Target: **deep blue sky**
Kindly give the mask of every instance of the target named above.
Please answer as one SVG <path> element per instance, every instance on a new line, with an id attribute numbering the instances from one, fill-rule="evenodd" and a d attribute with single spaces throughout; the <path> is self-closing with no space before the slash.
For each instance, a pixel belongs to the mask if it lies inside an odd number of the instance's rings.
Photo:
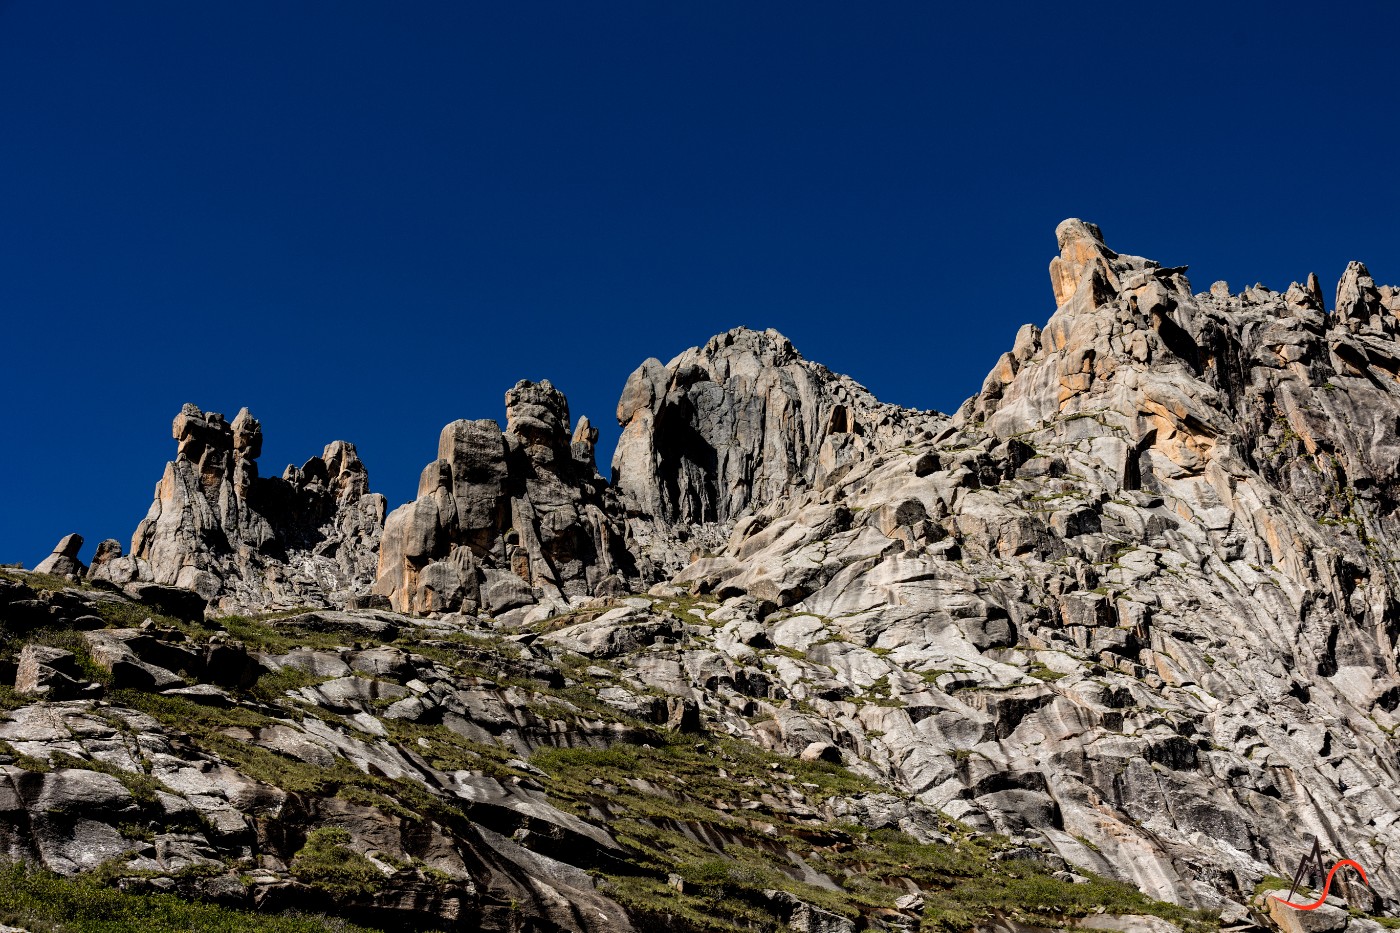
<path id="1" fill-rule="evenodd" d="M 410 498 L 442 424 L 457 417 L 503 417 L 502 393 L 519 378 L 551 378 L 603 431 L 603 471 L 617 433 L 612 414 L 625 377 L 646 356 L 669 357 L 739 323 L 783 330 L 807 356 L 852 375 L 889 402 L 951 410 L 973 391 L 1023 321 L 1043 322 L 1053 309 L 1046 271 L 1056 222 L 1069 215 L 1097 221 L 1116 249 L 1186 265 L 1198 291 L 1217 279 L 1282 287 L 1316 269 L 1330 290 L 1348 259 L 1363 258 L 1381 281 L 1400 281 L 1400 85 L 1393 48 L 1400 12 L 1394 2 L 1173 4 L 695 3 L 56 2 L 0 0 L 0 561 L 37 562 L 64 532 L 128 540 L 173 449 L 168 423 L 185 400 L 230 414 L 246 404 L 265 424 L 264 476 L 340 437 L 353 441 L 392 507 Z"/>

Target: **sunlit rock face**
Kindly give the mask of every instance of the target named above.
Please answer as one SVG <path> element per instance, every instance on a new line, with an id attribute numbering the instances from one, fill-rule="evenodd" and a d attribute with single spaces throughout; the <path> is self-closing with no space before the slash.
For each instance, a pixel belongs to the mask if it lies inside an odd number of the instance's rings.
<path id="1" fill-rule="evenodd" d="M 521 382 L 506 393 L 507 424 L 504 432 L 494 420 L 454 421 L 441 431 L 437 459 L 423 470 L 416 499 L 388 516 L 374 593 L 388 598 L 394 609 L 405 612 L 480 612 L 497 615 L 537 604 L 562 608 L 585 598 L 625 593 L 640 582 L 630 552 L 626 549 L 620 511 L 594 465 L 595 431 L 584 418 L 571 434 L 568 401 L 548 382 Z"/>
<path id="2" fill-rule="evenodd" d="M 383 770 L 411 767 L 459 796 L 532 813 L 529 780 L 550 788 L 548 768 L 502 790 L 435 774 L 383 724 L 393 718 L 518 754 L 639 740 L 637 722 L 683 735 L 691 749 L 722 736 L 794 762 L 839 764 L 883 789 L 819 802 L 793 784 L 786 802 L 771 787 L 723 813 L 763 810 L 795 821 L 851 820 L 938 841 L 950 823 L 1006 836 L 1020 857 L 1120 878 L 1167 902 L 1220 909 L 1237 923 L 1265 875 L 1290 875 L 1315 835 L 1329 852 L 1362 860 L 1377 891 L 1400 890 L 1389 853 L 1397 846 L 1400 588 L 1400 293 L 1352 262 L 1329 302 L 1315 274 L 1288 288 L 1193 291 L 1185 270 L 1112 250 L 1097 226 L 1071 218 L 1059 226 L 1048 292 L 975 393 L 952 415 L 882 404 L 856 382 L 807 360 L 778 332 L 733 329 L 664 363 L 648 359 L 628 379 L 616 413 L 623 432 L 606 482 L 595 469 L 596 432 L 549 383 L 520 382 L 506 394 L 506 421 L 458 420 L 446 426 L 414 500 L 387 516 L 347 444 L 272 482 L 257 478 L 261 430 L 245 411 L 231 423 L 188 407 L 174 425 L 179 447 L 127 557 L 104 541 L 89 577 L 187 588 L 225 608 L 305 602 L 351 610 L 307 614 L 287 625 L 343 638 L 336 650 L 279 654 L 259 662 L 331 678 L 296 695 L 346 718 L 308 738 L 271 728 L 256 739 Z M 25 657 L 26 694 L 89 702 L 94 687 L 63 649 L 38 645 Z M 612 856 L 605 807 L 592 799 L 586 816 L 539 809 L 556 827 L 542 834 Z M 623 929 L 617 905 L 581 883 L 560 887 L 553 907 Z M 392 655 L 404 638 L 460 648 L 472 632 L 470 674 L 449 674 L 427 658 Z M 481 836 L 517 870 L 543 872 L 533 828 L 515 838 Z M 139 633 L 98 638 L 103 651 L 139 679 Z M 570 692 L 530 714 L 530 677 Z M 403 760 L 362 748 L 345 738 L 353 728 L 383 738 Z M 722 838 L 690 829 L 686 844 L 723 858 Z M 651 774 L 644 786 L 687 802 L 686 785 Z M 72 541 L 56 550 L 53 567 L 80 576 Z M 807 877 L 832 880 L 805 850 Z M 810 915 L 783 900 L 783 924 Z M 357 663 L 375 672 L 368 687 L 349 671 Z"/>
<path id="3" fill-rule="evenodd" d="M 1376 285 L 1361 263 L 1349 265 L 1329 313 L 1314 275 L 1280 294 L 1258 286 L 1234 294 L 1222 283 L 1195 295 L 1182 269 L 1113 251 L 1093 224 L 1069 219 L 1057 229 L 1060 252 L 1049 268 L 1056 311 L 1042 327 L 1026 325 L 974 395 L 936 436 L 865 457 L 836 479 L 796 488 L 740 518 L 724 550 L 683 570 L 677 580 L 729 595 L 746 594 L 812 620 L 796 645 L 809 656 L 786 667 L 785 686 L 815 708 L 838 744 L 861 750 L 923 799 L 978 825 L 1040 839 L 1076 863 L 1130 879 L 1158 896 L 1207 905 L 1244 896 L 1263 873 L 1289 873 L 1312 834 L 1347 852 L 1383 853 L 1396 844 L 1396 660 L 1400 442 L 1400 292 Z M 831 699 L 833 677 L 856 696 L 872 682 L 889 682 L 888 706 Z"/>
<path id="4" fill-rule="evenodd" d="M 89 576 L 119 584 L 157 583 L 191 590 L 222 611 L 249 611 L 310 605 L 338 605 L 368 591 L 374 578 L 385 509 L 384 496 L 369 492 L 367 473 L 352 444 L 336 440 L 301 467 L 288 466 L 282 477 L 260 478 L 257 461 L 262 447 L 262 425 L 244 408 L 230 424 L 222 415 L 187 404 L 173 422 L 172 433 L 178 445 L 176 459 L 167 464 L 150 510 L 133 535 L 130 555 L 123 556 L 118 542 L 103 542 Z"/>

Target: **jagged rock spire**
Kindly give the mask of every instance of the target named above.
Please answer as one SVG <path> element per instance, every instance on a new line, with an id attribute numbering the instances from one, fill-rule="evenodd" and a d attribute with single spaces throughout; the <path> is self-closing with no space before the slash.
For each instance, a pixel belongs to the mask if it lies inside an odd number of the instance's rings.
<path id="1" fill-rule="evenodd" d="M 1336 320 L 1354 331 L 1364 325 L 1374 323 L 1373 319 L 1382 313 L 1381 297 L 1369 272 L 1363 263 L 1353 260 L 1348 265 L 1337 286 L 1335 312 Z"/>
<path id="2" fill-rule="evenodd" d="M 69 534 L 62 538 L 56 545 L 51 553 L 34 568 L 36 572 L 77 579 L 82 577 L 87 569 L 78 559 L 84 540 L 80 534 Z"/>
<path id="3" fill-rule="evenodd" d="M 1051 260 L 1050 275 L 1057 307 L 1065 304 L 1084 288 L 1086 301 L 1096 305 L 1103 294 L 1117 286 L 1111 262 L 1117 255 L 1105 245 L 1099 226 L 1071 217 L 1057 226 L 1056 235 L 1061 254 Z"/>
<path id="4" fill-rule="evenodd" d="M 368 492 L 367 474 L 352 445 L 338 440 L 300 468 L 289 467 L 283 478 L 259 479 L 257 462 L 262 446 L 262 425 L 244 407 L 230 424 L 221 414 L 185 404 L 171 425 L 177 449 L 156 489 L 155 502 L 133 536 L 130 556 L 122 556 L 119 543 L 105 541 L 90 575 L 120 584 L 150 582 L 193 590 L 223 610 L 255 610 L 269 607 L 340 603 L 370 589 L 384 514 L 384 497 Z"/>
<path id="5" fill-rule="evenodd" d="M 635 572 L 623 542 L 619 512 L 593 466 L 592 445 L 597 436 L 584 418 L 571 438 L 567 400 L 550 382 L 520 381 L 505 394 L 507 421 L 504 432 L 494 420 L 456 421 L 444 427 L 439 438 L 438 459 L 423 469 L 416 499 L 388 515 L 374 592 L 389 599 L 395 610 L 416 613 L 464 611 L 501 614 L 543 601 L 557 605 L 595 595 L 625 591 Z"/>

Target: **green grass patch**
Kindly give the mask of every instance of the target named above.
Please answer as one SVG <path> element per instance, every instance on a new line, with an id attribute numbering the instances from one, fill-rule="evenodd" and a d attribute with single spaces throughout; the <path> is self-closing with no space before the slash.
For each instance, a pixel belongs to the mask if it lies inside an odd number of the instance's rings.
<path id="1" fill-rule="evenodd" d="M 659 599 L 654 604 L 654 608 L 668 611 L 683 621 L 697 623 L 703 621 L 690 610 L 697 609 L 707 614 L 720 606 L 719 600 L 715 596 L 707 594 L 688 594 L 682 596 Z"/>
<path id="2" fill-rule="evenodd" d="M 25 639 L 26 643 L 42 645 L 68 651 L 74 655 L 78 672 L 78 680 L 88 682 L 95 681 L 108 686 L 113 679 L 110 672 L 96 663 L 92 658 L 90 648 L 82 632 L 70 629 L 42 628 L 30 632 Z"/>
<path id="3" fill-rule="evenodd" d="M 1258 895 L 1274 891 L 1289 889 L 1293 883 L 1290 879 L 1272 875 L 1267 875 L 1254 887 L 1254 894 Z M 1311 890 L 1301 885 L 1299 890 L 1305 895 L 1309 895 Z"/>
<path id="4" fill-rule="evenodd" d="M 65 878 L 15 862 L 0 863 L 0 921 L 39 933 L 375 933 L 368 928 L 325 916 L 286 914 L 258 914 L 184 899 L 174 895 L 127 893 L 104 885 L 92 876 Z"/>
<path id="5" fill-rule="evenodd" d="M 70 589 L 79 589 L 80 585 L 63 577 L 49 574 L 28 571 L 24 572 L 15 572 L 0 570 L 0 578 L 9 581 L 29 586 L 32 590 L 59 591 Z"/>
<path id="6" fill-rule="evenodd" d="M 324 827 L 311 831 L 304 845 L 291 861 L 290 870 L 294 877 L 335 897 L 342 898 L 372 895 L 383 887 L 386 875 L 363 855 L 348 847 L 352 837 L 346 830 L 336 827 Z"/>
<path id="7" fill-rule="evenodd" d="M 626 865 L 605 869 L 606 891 L 638 916 L 644 927 L 647 917 L 680 916 L 696 930 L 729 931 L 777 928 L 780 919 L 762 891 L 778 889 L 834 912 L 856 917 L 861 905 L 846 893 L 802 883 L 785 853 L 811 850 L 814 840 L 831 841 L 846 835 L 830 827 L 793 822 L 763 801 L 786 800 L 788 787 L 801 787 L 813 802 L 874 791 L 878 786 L 834 764 L 785 759 L 740 741 L 713 737 L 701 743 L 679 737 L 659 737 L 648 745 L 618 743 L 605 748 L 542 749 L 533 755 L 530 763 L 547 774 L 541 781 L 560 806 L 586 816 L 601 806 L 608 815 L 607 828 L 627 851 Z M 682 880 L 680 890 L 666 881 L 673 875 Z M 887 907 L 899 893 L 893 893 L 880 904 Z"/>
<path id="8" fill-rule="evenodd" d="M 1068 675 L 1062 673 L 1056 672 L 1043 662 L 1039 661 L 1033 661 L 1028 668 L 1027 674 L 1032 677 L 1047 682 L 1053 682 L 1059 680 Z"/>
<path id="9" fill-rule="evenodd" d="M 219 616 L 216 621 L 231 635 L 240 640 L 252 650 L 260 650 L 272 654 L 284 654 L 296 648 L 328 649 L 347 646 L 353 641 L 365 642 L 366 638 L 337 633 L 315 632 L 296 626 L 270 624 L 315 610 L 302 608 L 252 616 L 240 615 Z"/>
<path id="10" fill-rule="evenodd" d="M 1006 842 L 999 837 L 960 834 L 952 845 L 925 845 L 896 830 L 874 830 L 865 835 L 860 845 L 834 852 L 816 864 L 831 871 L 839 864 L 858 869 L 861 880 L 855 887 L 864 894 L 894 889 L 907 878 L 922 888 L 926 904 L 920 930 L 954 933 L 972 928 L 999 914 L 1023 923 L 1055 927 L 1100 909 L 1109 915 L 1144 914 L 1162 917 L 1193 933 L 1218 928 L 1218 918 L 1213 914 L 1156 901 L 1129 885 L 1091 875 L 1088 883 L 1079 884 L 1054 878 L 1046 864 L 1025 860 L 994 861 L 992 857 Z"/>
<path id="11" fill-rule="evenodd" d="M 23 697 L 16 693 L 12 685 L 0 684 L 0 710 L 8 711 L 18 709 L 32 704 L 35 700 L 31 697 Z"/>
<path id="12" fill-rule="evenodd" d="M 1091 875 L 1089 882 L 1077 884 L 1052 877 L 1045 865 L 1032 861 L 1012 860 L 987 864 L 965 875 L 949 873 L 924 892 L 926 906 L 920 930 L 959 933 L 999 913 L 1019 922 L 1045 926 L 1064 926 L 1066 921 L 1103 910 L 1108 915 L 1143 914 L 1161 917 L 1191 932 L 1218 928 L 1218 915 L 1153 900 L 1130 885 Z"/>
<path id="13" fill-rule="evenodd" d="M 778 927 L 781 913 L 762 892 L 782 890 L 818 907 L 853 919 L 891 907 L 911 880 L 923 890 L 927 907 L 920 930 L 959 933 L 999 915 L 1038 925 L 1063 926 L 1076 917 L 1096 912 L 1158 915 L 1197 933 L 1219 926 L 1211 916 L 1155 901 L 1130 886 L 1093 876 L 1086 885 L 1053 878 L 1050 868 L 1040 862 L 994 859 L 1009 843 L 999 837 L 974 835 L 950 822 L 944 829 L 955 838 L 951 844 L 924 845 L 899 832 L 787 817 L 783 803 L 797 787 L 808 804 L 868 792 L 877 786 L 836 765 L 788 760 L 738 741 L 714 738 L 699 744 L 676 737 L 651 745 L 616 744 L 606 748 L 542 749 L 530 761 L 548 776 L 541 780 L 559 805 L 587 817 L 605 813 L 607 828 L 627 851 L 626 867 L 602 869 L 606 891 L 640 918 L 678 916 L 694 929 L 721 932 Z M 839 890 L 807 884 L 793 868 L 793 854 L 837 883 Z"/>
<path id="14" fill-rule="evenodd" d="M 266 703 L 277 703 L 288 700 L 287 694 L 292 691 L 326 682 L 330 678 L 317 676 L 303 670 L 289 666 L 274 670 L 270 670 L 260 675 L 249 691 L 252 695 Z"/>
<path id="15" fill-rule="evenodd" d="M 93 612 L 109 623 L 110 627 L 129 628 L 136 628 L 148 619 L 163 628 L 174 628 L 197 637 L 207 638 L 211 630 L 206 627 L 157 612 L 144 604 L 115 597 L 105 598 L 99 595 Z"/>

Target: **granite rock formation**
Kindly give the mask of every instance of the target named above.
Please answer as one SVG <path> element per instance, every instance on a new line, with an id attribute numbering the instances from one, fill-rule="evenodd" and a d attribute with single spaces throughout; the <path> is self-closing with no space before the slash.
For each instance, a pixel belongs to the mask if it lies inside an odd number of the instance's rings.
<path id="1" fill-rule="evenodd" d="M 678 570 L 700 549 L 719 542 L 737 517 L 817 485 L 836 481 L 852 464 L 870 454 L 925 437 L 937 422 L 936 413 L 915 411 L 879 402 L 857 382 L 802 358 L 790 341 L 777 332 L 736 328 L 665 363 L 649 358 L 628 378 L 616 411 L 623 431 L 612 461 L 613 479 L 641 551 L 663 570 Z"/>
<path id="2" fill-rule="evenodd" d="M 611 486 L 595 472 L 595 432 L 549 383 L 521 382 L 506 394 L 507 420 L 448 424 L 412 502 L 383 517 L 348 444 L 274 482 L 256 478 L 257 422 L 185 411 L 175 425 L 180 448 L 128 558 L 113 541 L 100 544 L 88 579 L 127 584 L 122 594 L 42 575 L 0 574 L 0 609 L 15 707 L 0 725 L 4 848 L 69 873 L 110 857 L 145 879 L 181 885 L 186 864 L 206 865 L 201 897 L 224 890 L 269 909 L 310 897 L 343 913 L 492 930 L 972 929 L 1008 931 L 1050 925 L 1149 933 L 1210 929 L 1379 933 L 1400 889 L 1400 653 L 1400 293 L 1352 262 L 1329 301 L 1315 275 L 1278 293 L 1261 286 L 1194 293 L 1183 269 L 1110 250 L 1096 226 L 1073 219 L 1059 225 L 1048 322 L 1023 326 L 977 392 L 952 416 L 882 404 L 852 380 L 804 360 L 781 334 L 735 329 L 664 364 L 649 359 L 626 382 Z M 1373 887 L 1343 884 L 1340 901 L 1299 920 L 1258 893 L 1297 865 L 1315 837 L 1330 856 L 1361 860 Z M 330 901 L 306 869 L 320 822 L 339 829 L 340 859 L 378 865 L 385 879 Z M 227 606 L 351 602 L 351 608 L 220 624 L 178 600 L 189 589 Z M 1084 891 L 1125 906 L 1152 917 L 1097 916 Z M 123 796 L 125 774 L 159 780 L 160 793 Z"/>
<path id="3" fill-rule="evenodd" d="M 172 433 L 178 444 L 176 459 L 167 464 L 150 510 L 133 535 L 130 555 L 123 556 L 118 542 L 106 541 L 100 545 L 89 576 L 118 584 L 150 582 L 192 590 L 220 610 L 253 610 L 308 605 L 336 605 L 368 592 L 373 580 L 385 509 L 384 496 L 368 491 L 367 473 L 352 444 L 337 440 L 299 468 L 289 465 L 282 477 L 261 478 L 256 464 L 262 447 L 262 425 L 244 408 L 230 424 L 222 415 L 187 404 L 173 422 Z"/>
<path id="4" fill-rule="evenodd" d="M 505 394 L 507 421 L 504 432 L 494 420 L 456 421 L 444 427 L 439 439 L 438 458 L 423 469 L 416 500 L 393 511 L 387 519 L 374 590 L 402 613 L 479 612 L 495 615 L 541 602 L 558 607 L 593 596 L 626 593 L 636 572 L 624 541 L 625 531 L 605 482 L 597 474 L 594 459 L 595 432 L 584 418 L 571 435 L 567 399 L 548 382 L 521 381 Z"/>
<path id="5" fill-rule="evenodd" d="M 62 538 L 56 545 L 50 555 L 35 566 L 36 572 L 77 579 L 85 575 L 88 568 L 78 560 L 83 543 L 82 535 L 70 534 Z"/>
<path id="6" fill-rule="evenodd" d="M 1315 836 L 1331 851 L 1369 853 L 1377 890 L 1393 890 L 1400 775 L 1396 768 L 1397 518 L 1400 394 L 1396 289 L 1375 286 L 1361 264 L 1348 266 L 1329 314 L 1315 279 L 1279 294 L 1257 286 L 1233 295 L 1223 283 L 1193 295 L 1183 270 L 1112 251 L 1090 223 L 1062 223 L 1051 277 L 1058 308 L 1043 329 L 1026 325 L 975 396 L 931 438 L 867 458 L 837 480 L 796 491 L 739 521 L 724 551 L 690 565 L 675 581 L 753 604 L 767 640 L 803 655 L 778 667 L 785 693 L 812 708 L 776 736 L 793 755 L 817 737 L 879 764 L 917 798 L 976 825 L 1046 844 L 1072 863 L 1130 880 L 1156 896 L 1208 906 L 1242 903 L 1262 876 L 1288 873 Z"/>

